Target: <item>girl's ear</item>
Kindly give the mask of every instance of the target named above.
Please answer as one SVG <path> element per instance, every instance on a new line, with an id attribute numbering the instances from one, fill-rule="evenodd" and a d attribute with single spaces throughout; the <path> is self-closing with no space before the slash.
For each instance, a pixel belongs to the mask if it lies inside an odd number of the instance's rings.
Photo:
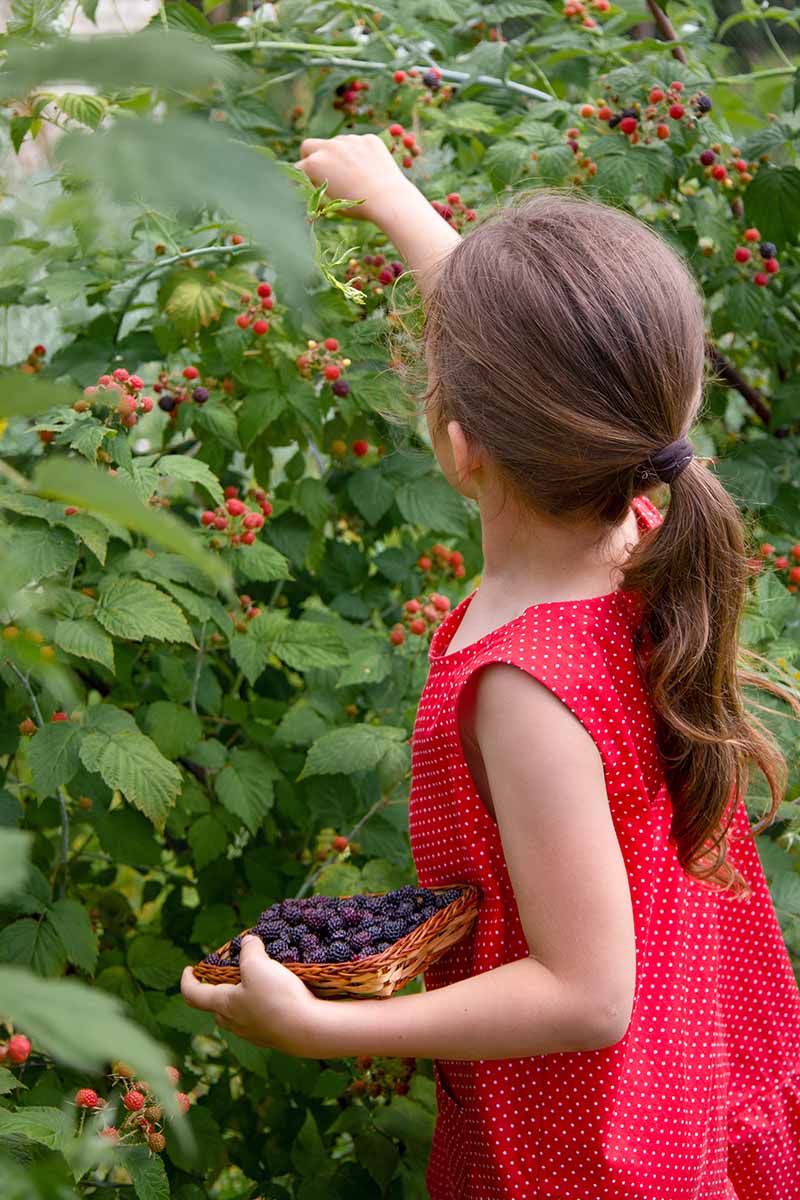
<path id="1" fill-rule="evenodd" d="M 446 426 L 458 488 L 464 495 L 478 500 L 480 491 L 477 477 L 483 465 L 481 457 L 477 450 L 468 440 L 459 422 L 451 419 Z"/>

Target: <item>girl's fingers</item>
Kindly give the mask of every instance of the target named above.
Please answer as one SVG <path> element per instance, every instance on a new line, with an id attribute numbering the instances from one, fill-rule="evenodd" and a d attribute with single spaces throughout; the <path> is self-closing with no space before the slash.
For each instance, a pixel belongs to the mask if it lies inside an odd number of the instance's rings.
<path id="1" fill-rule="evenodd" d="M 227 984 L 209 984 L 197 980 L 190 965 L 184 969 L 181 981 L 181 991 L 183 998 L 188 1005 L 204 1011 L 219 1012 L 227 1012 L 231 993 L 235 991 L 235 985 Z"/>
<path id="2" fill-rule="evenodd" d="M 305 138 L 301 144 L 300 149 L 300 153 L 301 159 L 305 158 L 319 149 L 330 139 L 314 138 Z"/>

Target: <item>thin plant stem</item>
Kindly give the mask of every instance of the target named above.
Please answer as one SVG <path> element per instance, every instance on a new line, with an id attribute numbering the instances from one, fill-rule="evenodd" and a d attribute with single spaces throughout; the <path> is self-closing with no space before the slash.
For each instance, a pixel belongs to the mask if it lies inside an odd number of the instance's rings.
<path id="1" fill-rule="evenodd" d="M 200 636 L 198 640 L 198 644 L 190 703 L 190 707 L 193 714 L 197 716 L 197 694 L 199 686 L 200 677 L 205 645 L 205 634 L 207 625 L 207 621 L 203 621 L 200 632 Z"/>

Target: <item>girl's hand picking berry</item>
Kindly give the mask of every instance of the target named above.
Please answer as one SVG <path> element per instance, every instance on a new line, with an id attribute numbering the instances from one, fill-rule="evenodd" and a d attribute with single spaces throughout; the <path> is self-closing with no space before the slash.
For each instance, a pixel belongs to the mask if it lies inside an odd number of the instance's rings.
<path id="1" fill-rule="evenodd" d="M 341 135 L 331 138 L 306 138 L 300 146 L 301 159 L 295 165 L 304 172 L 315 185 L 328 181 L 327 197 L 331 199 L 348 200 L 365 200 L 363 204 L 346 211 L 344 215 L 379 221 L 387 202 L 396 194 L 417 191 L 404 175 L 383 141 L 376 134 L 360 135 Z"/>
<path id="2" fill-rule="evenodd" d="M 316 997 L 291 970 L 269 957 L 259 936 L 251 935 L 242 938 L 239 962 L 241 981 L 238 985 L 223 984 L 217 985 L 200 982 L 195 978 L 191 967 L 187 966 L 182 975 L 181 990 L 184 1001 L 192 1007 L 213 1013 L 216 1025 L 261 1047 L 273 1048 L 290 1055 L 303 1054 L 323 1001 Z"/>

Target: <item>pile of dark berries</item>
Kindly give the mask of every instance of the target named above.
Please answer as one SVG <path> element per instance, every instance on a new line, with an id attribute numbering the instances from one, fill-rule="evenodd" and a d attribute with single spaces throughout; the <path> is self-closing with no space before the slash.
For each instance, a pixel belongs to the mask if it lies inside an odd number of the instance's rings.
<path id="1" fill-rule="evenodd" d="M 260 936 L 269 955 L 279 961 L 289 963 L 339 963 L 365 958 L 385 950 L 460 895 L 460 888 L 451 888 L 438 893 L 426 888 L 408 885 L 396 890 L 376 895 L 356 895 L 348 897 L 333 897 L 317 895 L 302 899 L 288 899 L 278 902 L 262 912 L 255 927 L 249 931 Z M 232 938 L 226 958 L 215 951 L 204 958 L 205 964 L 221 966 L 238 965 L 242 935 Z"/>

